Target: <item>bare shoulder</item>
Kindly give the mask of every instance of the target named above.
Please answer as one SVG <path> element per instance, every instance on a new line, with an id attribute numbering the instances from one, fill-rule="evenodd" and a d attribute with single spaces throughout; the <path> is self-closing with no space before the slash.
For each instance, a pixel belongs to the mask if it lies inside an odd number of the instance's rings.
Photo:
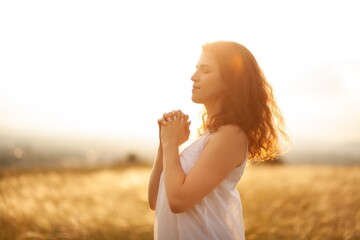
<path id="1" fill-rule="evenodd" d="M 247 138 L 245 133 L 242 129 L 235 125 L 222 125 L 217 131 L 213 133 L 211 138 L 208 140 L 217 141 L 215 142 L 219 141 L 224 142 L 224 141 L 228 143 L 233 142 L 240 144 L 242 143 L 246 144 L 247 142 Z"/>
<path id="2" fill-rule="evenodd" d="M 239 127 L 235 125 L 222 125 L 218 130 L 218 132 L 224 134 L 235 137 L 242 138 L 246 138 L 246 136 L 243 130 Z"/>
<path id="3" fill-rule="evenodd" d="M 238 166 L 244 161 L 246 157 L 247 147 L 247 139 L 246 135 L 243 130 L 241 130 L 238 126 L 232 125 L 223 125 L 215 132 L 210 136 L 205 146 L 205 150 L 210 154 L 215 157 L 219 159 L 225 159 L 233 166 Z"/>

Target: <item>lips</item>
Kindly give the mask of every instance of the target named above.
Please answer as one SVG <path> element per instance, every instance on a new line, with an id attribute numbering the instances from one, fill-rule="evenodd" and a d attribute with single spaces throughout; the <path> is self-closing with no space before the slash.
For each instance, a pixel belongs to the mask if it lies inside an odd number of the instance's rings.
<path id="1" fill-rule="evenodd" d="M 200 87 L 194 86 L 193 85 L 193 90 L 197 90 L 201 88 Z"/>

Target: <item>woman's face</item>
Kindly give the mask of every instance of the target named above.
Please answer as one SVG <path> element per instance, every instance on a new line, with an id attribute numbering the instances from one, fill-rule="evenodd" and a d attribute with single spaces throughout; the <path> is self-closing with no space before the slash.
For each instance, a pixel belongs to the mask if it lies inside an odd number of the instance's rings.
<path id="1" fill-rule="evenodd" d="M 196 67 L 197 69 L 190 79 L 193 81 L 192 96 L 192 101 L 196 103 L 200 103 L 206 105 L 213 104 L 222 97 L 226 87 L 221 75 L 219 67 L 214 58 L 211 54 L 206 53 L 202 53 Z"/>

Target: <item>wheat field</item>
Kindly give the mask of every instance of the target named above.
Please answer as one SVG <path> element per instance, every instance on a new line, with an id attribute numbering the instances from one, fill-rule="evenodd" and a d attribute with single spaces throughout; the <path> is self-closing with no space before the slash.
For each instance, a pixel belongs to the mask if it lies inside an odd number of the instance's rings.
<path id="1" fill-rule="evenodd" d="M 150 172 L 150 166 L 139 165 L 109 168 L 62 170 L 0 170 L 0 240 L 49 239 L 73 240 L 78 239 L 153 239 L 153 213 L 147 206 L 147 185 Z M 247 240 L 298 239 L 360 239 L 360 166 L 286 165 L 248 165 L 238 187 L 242 199 Z"/>

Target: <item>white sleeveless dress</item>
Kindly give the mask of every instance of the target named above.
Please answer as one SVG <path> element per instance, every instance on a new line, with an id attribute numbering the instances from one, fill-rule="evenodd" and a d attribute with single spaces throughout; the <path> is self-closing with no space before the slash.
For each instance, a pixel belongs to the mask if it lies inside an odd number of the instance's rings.
<path id="1" fill-rule="evenodd" d="M 241 240 L 245 240 L 245 234 L 243 220 L 242 208 L 240 196 L 236 188 L 237 184 L 242 177 L 246 163 L 246 159 L 241 166 L 235 169 L 210 193 L 198 203 L 188 210 L 182 213 L 175 214 L 171 212 L 166 194 L 163 173 L 161 175 L 155 213 L 154 236 L 155 240 Z M 180 155 L 180 162 L 185 173 L 188 174 L 196 162 L 204 148 L 205 143 L 210 134 L 205 134 L 182 151 Z"/>

